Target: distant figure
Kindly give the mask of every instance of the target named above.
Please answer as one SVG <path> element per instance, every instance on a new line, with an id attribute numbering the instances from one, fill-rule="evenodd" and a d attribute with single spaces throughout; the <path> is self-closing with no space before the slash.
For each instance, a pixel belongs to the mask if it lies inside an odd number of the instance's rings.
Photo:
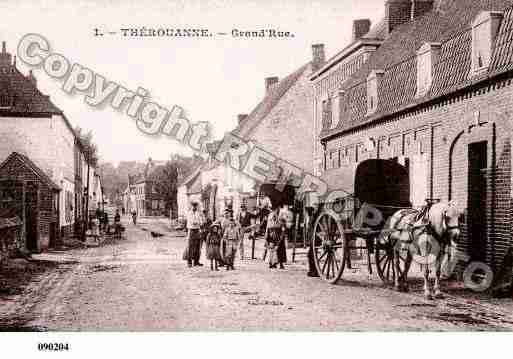
<path id="1" fill-rule="evenodd" d="M 103 216 L 103 220 L 104 232 L 109 233 L 109 222 L 108 213 L 105 211 L 104 210 Z"/>
<path id="2" fill-rule="evenodd" d="M 100 228 L 99 221 L 96 217 L 92 217 L 91 220 L 90 224 L 91 228 L 91 234 L 95 242 L 97 243 L 99 242 L 100 234 Z"/>
<path id="3" fill-rule="evenodd" d="M 95 213 L 96 218 L 101 222 L 99 223 L 103 223 L 103 214 L 99 207 L 97 207 Z"/>
<path id="4" fill-rule="evenodd" d="M 135 210 L 132 212 L 132 216 L 133 224 L 136 225 L 137 219 L 137 213 Z"/>
<path id="5" fill-rule="evenodd" d="M 222 234 L 224 234 L 224 232 L 228 227 L 231 220 L 231 213 L 227 208 L 224 213 L 224 217 L 220 219 L 222 220 L 220 222 L 221 226 Z"/>
<path id="6" fill-rule="evenodd" d="M 118 237 L 122 236 L 121 235 L 121 219 L 120 214 L 118 209 L 116 209 L 116 212 L 114 217 L 115 235 Z"/>
<path id="7" fill-rule="evenodd" d="M 268 217 L 271 212 L 272 208 L 272 204 L 271 199 L 267 196 L 263 196 L 265 197 L 259 199 L 258 205 L 260 216 L 261 230 L 264 231 L 267 227 L 267 221 Z"/>
<path id="8" fill-rule="evenodd" d="M 125 216 L 126 212 L 125 208 L 123 206 L 122 208 L 122 212 L 121 210 L 122 216 Z"/>

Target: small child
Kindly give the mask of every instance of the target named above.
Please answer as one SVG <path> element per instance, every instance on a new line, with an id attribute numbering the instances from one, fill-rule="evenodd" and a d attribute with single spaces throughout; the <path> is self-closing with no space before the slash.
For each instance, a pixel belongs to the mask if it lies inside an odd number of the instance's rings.
<path id="1" fill-rule="evenodd" d="M 218 265 L 221 260 L 221 253 L 220 249 L 221 239 L 221 227 L 220 223 L 216 221 L 211 226 L 210 231 L 207 235 L 206 241 L 207 249 L 207 257 L 210 261 L 211 266 L 211 270 L 219 271 Z"/>
<path id="2" fill-rule="evenodd" d="M 223 242 L 225 243 L 224 252 L 224 260 L 226 264 L 226 270 L 234 270 L 234 261 L 237 248 L 239 244 L 240 236 L 240 231 L 236 226 L 232 217 L 229 222 L 223 236 Z"/>
<path id="3" fill-rule="evenodd" d="M 266 248 L 269 252 L 269 268 L 276 268 L 277 264 L 279 263 L 278 258 L 278 254 L 277 252 L 279 243 L 281 239 L 279 229 L 273 228 L 269 230 L 268 235 L 266 243 Z"/>

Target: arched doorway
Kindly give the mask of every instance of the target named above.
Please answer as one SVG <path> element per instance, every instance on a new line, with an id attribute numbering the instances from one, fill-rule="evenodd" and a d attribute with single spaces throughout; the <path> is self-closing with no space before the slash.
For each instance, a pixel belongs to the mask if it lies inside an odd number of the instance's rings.
<path id="1" fill-rule="evenodd" d="M 410 196 L 410 183 L 408 170 L 403 166 L 394 160 L 374 159 L 369 159 L 359 164 L 355 173 L 355 183 L 354 187 L 355 193 L 355 197 L 362 203 L 367 203 L 384 206 L 405 207 L 411 207 Z"/>

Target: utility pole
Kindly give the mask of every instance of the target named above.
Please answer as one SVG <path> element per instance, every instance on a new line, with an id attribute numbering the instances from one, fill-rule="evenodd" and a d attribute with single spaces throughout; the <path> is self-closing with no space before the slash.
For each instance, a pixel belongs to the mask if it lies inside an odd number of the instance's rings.
<path id="1" fill-rule="evenodd" d="M 85 223 L 83 231 L 83 237 L 85 241 L 85 234 L 89 226 L 89 189 L 90 183 L 89 179 L 90 175 L 90 154 L 88 149 L 88 154 L 86 155 L 87 167 L 87 177 L 86 194 L 85 215 L 85 219 L 84 223 Z"/>

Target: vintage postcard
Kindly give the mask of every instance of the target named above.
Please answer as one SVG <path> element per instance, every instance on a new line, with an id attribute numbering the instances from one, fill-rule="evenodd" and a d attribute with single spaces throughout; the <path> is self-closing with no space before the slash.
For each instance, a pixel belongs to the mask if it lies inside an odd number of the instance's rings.
<path id="1" fill-rule="evenodd" d="M 0 2 L 0 331 L 7 332 L 360 332 L 442 332 L 511 331 L 513 327 L 513 153 L 513 0 L 277 0 L 142 0 L 66 1 L 21 0 Z M 36 351 L 70 351 L 69 342 L 39 340 Z"/>

